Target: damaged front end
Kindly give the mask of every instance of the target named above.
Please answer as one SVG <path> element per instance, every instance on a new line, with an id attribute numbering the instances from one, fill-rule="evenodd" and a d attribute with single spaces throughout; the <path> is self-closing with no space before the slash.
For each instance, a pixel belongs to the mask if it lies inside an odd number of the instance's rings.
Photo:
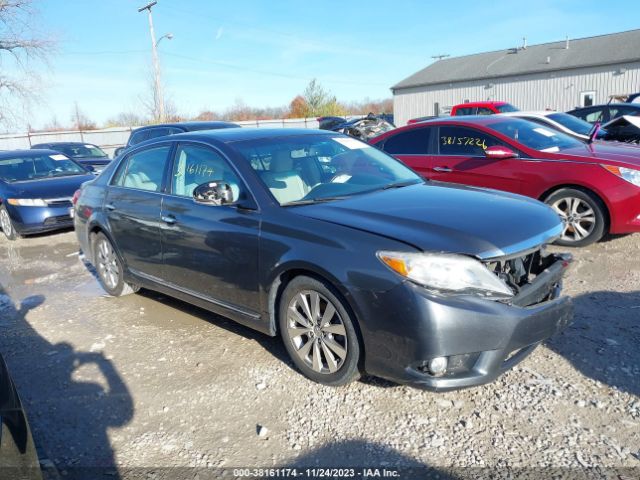
<path id="1" fill-rule="evenodd" d="M 572 261 L 572 255 L 565 253 L 548 253 L 543 247 L 523 255 L 502 257 L 484 260 L 486 267 L 493 272 L 512 289 L 514 296 L 508 303 L 523 307 L 533 305 L 559 297 L 562 283 L 562 277 Z"/>

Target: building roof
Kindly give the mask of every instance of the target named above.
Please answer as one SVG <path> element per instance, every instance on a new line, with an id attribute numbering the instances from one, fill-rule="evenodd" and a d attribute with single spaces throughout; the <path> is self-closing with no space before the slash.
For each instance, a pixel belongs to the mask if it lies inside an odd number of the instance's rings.
<path id="1" fill-rule="evenodd" d="M 392 90 L 443 83 L 449 83 L 481 79 L 487 79 L 526 74 L 640 61 L 640 29 L 618 33 L 568 40 L 568 47 L 566 40 L 554 42 L 476 54 L 438 60 L 427 67 L 406 78 L 392 87 Z"/>

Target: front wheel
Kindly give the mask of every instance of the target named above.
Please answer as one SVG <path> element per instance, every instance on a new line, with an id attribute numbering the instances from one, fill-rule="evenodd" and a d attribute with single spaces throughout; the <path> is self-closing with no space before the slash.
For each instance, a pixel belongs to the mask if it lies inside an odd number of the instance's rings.
<path id="1" fill-rule="evenodd" d="M 279 309 L 279 322 L 280 332 L 286 348 L 293 362 L 303 374 L 312 380 L 326 385 L 337 386 L 349 383 L 359 378 L 360 347 L 352 316 L 343 302 L 330 286 L 311 277 L 300 276 L 293 279 L 286 287 L 281 297 Z"/>
<path id="2" fill-rule="evenodd" d="M 93 242 L 94 264 L 97 271 L 99 281 L 104 290 L 110 295 L 117 297 L 136 292 L 138 287 L 125 282 L 123 276 L 123 269 L 122 264 L 109 239 L 102 233 L 97 233 Z"/>
<path id="3" fill-rule="evenodd" d="M 5 206 L 3 204 L 0 208 L 0 227 L 8 240 L 16 240 L 19 236 L 13 225 L 12 221 Z"/>
<path id="4" fill-rule="evenodd" d="M 590 192 L 576 189 L 566 188 L 556 191 L 544 201 L 555 210 L 562 219 L 564 228 L 560 238 L 555 243 L 559 245 L 581 247 L 594 243 L 601 239 L 605 233 L 606 222 L 605 207 L 600 199 Z"/>

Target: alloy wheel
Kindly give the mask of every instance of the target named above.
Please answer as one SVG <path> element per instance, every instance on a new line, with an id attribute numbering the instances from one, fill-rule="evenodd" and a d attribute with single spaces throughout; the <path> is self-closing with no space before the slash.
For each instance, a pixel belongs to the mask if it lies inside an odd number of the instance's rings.
<path id="1" fill-rule="evenodd" d="M 293 346 L 296 354 L 303 362 L 317 373 L 328 374 L 337 372 L 344 364 L 347 354 L 347 334 L 344 323 L 336 308 L 325 296 L 314 290 L 305 290 L 300 292 L 291 299 L 287 309 L 287 335 Z"/>
<path id="2" fill-rule="evenodd" d="M 109 289 L 115 289 L 119 282 L 119 277 L 120 277 L 116 254 L 111 245 L 106 239 L 100 239 L 97 245 L 97 268 L 101 279 Z"/>
<path id="3" fill-rule="evenodd" d="M 596 225 L 596 215 L 592 207 L 585 200 L 574 197 L 563 197 L 552 203 L 551 206 L 560 216 L 565 226 L 560 239 L 571 242 L 576 242 L 584 239 L 592 233 Z"/>
<path id="4" fill-rule="evenodd" d="M 10 236 L 12 232 L 13 228 L 12 224 L 7 211 L 3 208 L 4 209 L 0 209 L 0 226 L 5 234 L 5 235 Z"/>

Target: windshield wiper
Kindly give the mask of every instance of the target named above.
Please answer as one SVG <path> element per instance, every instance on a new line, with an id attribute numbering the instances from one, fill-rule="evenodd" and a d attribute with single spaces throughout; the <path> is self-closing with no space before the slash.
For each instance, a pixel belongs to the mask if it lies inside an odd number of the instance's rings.
<path id="1" fill-rule="evenodd" d="M 419 180 L 414 179 L 414 180 L 392 183 L 382 187 L 382 190 L 386 190 L 394 188 L 400 188 L 413 185 L 416 185 L 423 182 Z"/>
<path id="2" fill-rule="evenodd" d="M 331 201 L 344 199 L 349 196 L 333 196 L 331 197 L 326 197 L 311 199 L 304 199 L 295 201 L 287 202 L 280 205 L 284 207 L 290 206 L 303 205 L 322 203 Z"/>

